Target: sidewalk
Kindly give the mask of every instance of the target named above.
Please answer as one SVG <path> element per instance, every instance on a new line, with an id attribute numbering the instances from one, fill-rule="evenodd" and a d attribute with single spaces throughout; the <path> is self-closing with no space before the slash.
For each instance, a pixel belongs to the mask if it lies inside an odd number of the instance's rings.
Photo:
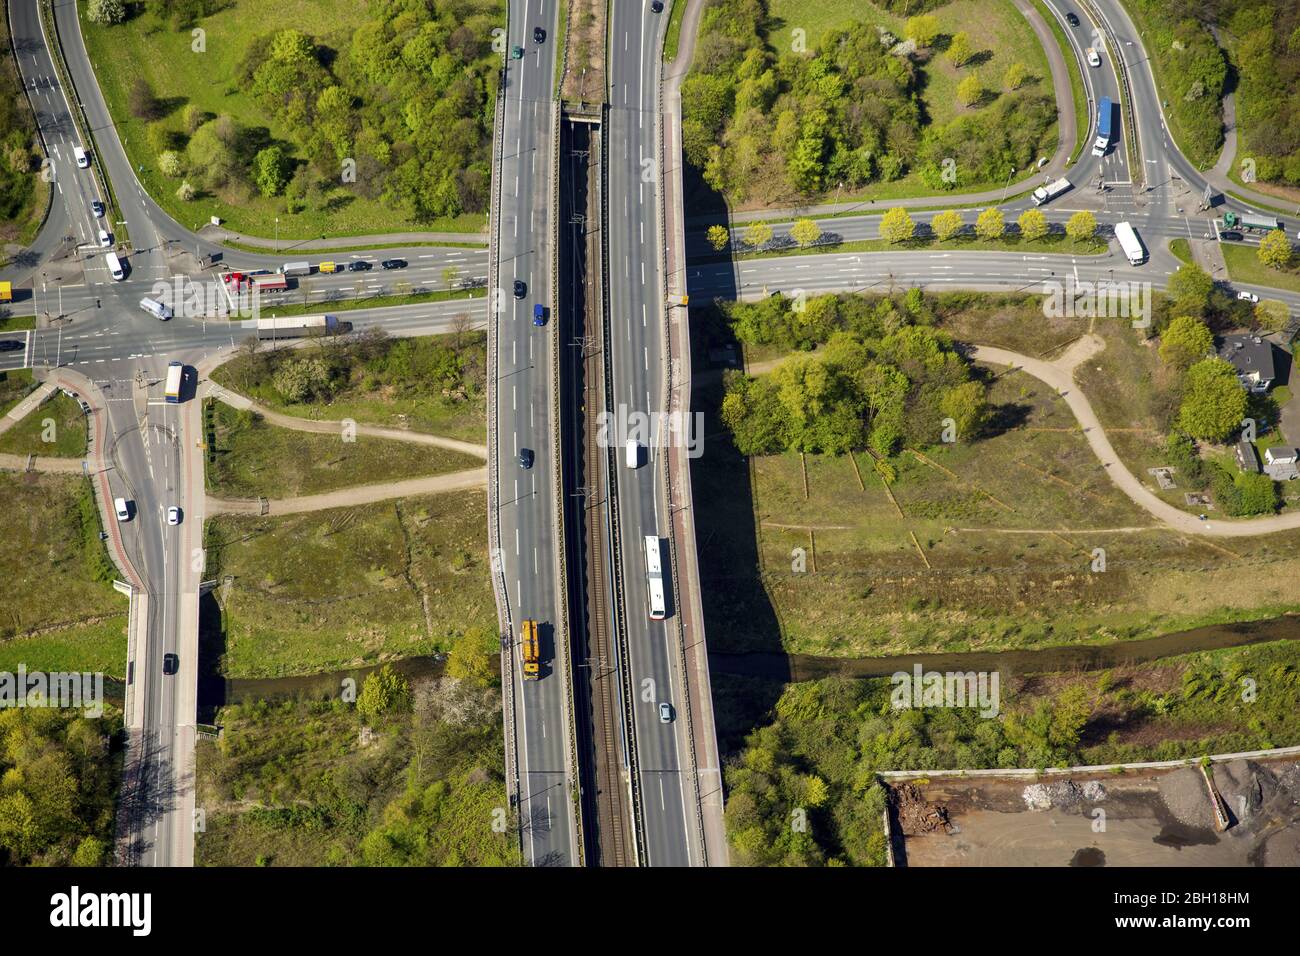
<path id="1" fill-rule="evenodd" d="M 1056 106 L 1059 132 L 1057 149 L 1049 163 L 1041 169 L 1033 168 L 1028 176 L 1011 183 L 1009 189 L 994 189 L 976 193 L 946 193 L 902 199 L 867 199 L 791 207 L 774 207 L 730 213 L 729 219 L 732 224 L 783 217 L 827 216 L 842 213 L 883 211 L 891 207 L 918 208 L 947 204 L 959 205 L 1000 204 L 1005 196 L 1011 196 L 1042 183 L 1062 177 L 1079 138 L 1074 122 L 1075 110 L 1067 62 L 1050 27 L 1037 10 L 1027 0 L 1015 0 L 1015 5 L 1031 26 L 1048 60 Z M 673 66 L 688 64 L 693 52 L 695 37 L 691 37 L 688 47 L 684 21 L 678 57 Z M 689 217 L 687 226 L 714 222 L 717 217 Z"/>
<path id="2" fill-rule="evenodd" d="M 487 483 L 487 471 L 485 467 L 444 474 L 371 485 L 353 486 L 326 493 L 282 499 L 271 499 L 267 501 L 269 516 L 296 514 L 374 503 L 399 498 L 485 488 Z M 225 514 L 262 515 L 260 500 L 250 499 L 225 499 L 209 496 L 204 499 L 206 515 Z"/>
<path id="3" fill-rule="evenodd" d="M 450 243 L 462 243 L 487 246 L 486 229 L 476 232 L 413 232 L 341 237 L 306 240 L 289 238 L 276 240 L 258 236 L 247 236 L 221 227 L 208 224 L 199 229 L 197 235 L 204 240 L 215 243 L 237 242 L 249 246 L 257 246 L 259 252 L 272 253 L 279 251 L 306 251 L 381 246 L 393 246 Z"/>

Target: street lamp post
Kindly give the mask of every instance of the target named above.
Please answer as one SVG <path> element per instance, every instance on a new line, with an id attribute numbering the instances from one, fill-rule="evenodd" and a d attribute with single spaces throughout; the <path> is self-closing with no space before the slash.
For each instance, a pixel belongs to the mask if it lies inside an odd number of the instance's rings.
<path id="1" fill-rule="evenodd" d="M 1010 169 L 1004 189 L 1004 191 L 1000 205 L 1005 203 L 1007 194 L 1012 176 L 1016 173 L 1016 169 L 1013 165 Z"/>

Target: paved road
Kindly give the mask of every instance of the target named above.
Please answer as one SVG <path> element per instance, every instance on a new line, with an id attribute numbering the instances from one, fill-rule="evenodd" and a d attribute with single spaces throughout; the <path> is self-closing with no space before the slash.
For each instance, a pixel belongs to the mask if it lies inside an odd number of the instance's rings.
<path id="1" fill-rule="evenodd" d="M 492 278 L 502 310 L 491 314 L 497 354 L 497 429 L 489 438 L 489 453 L 499 476 L 499 521 L 505 596 L 516 643 L 522 620 L 537 619 L 543 626 L 543 655 L 551 661 L 540 680 L 523 682 L 520 666 L 514 667 L 520 811 L 526 861 L 534 865 L 572 865 L 578 859 L 568 736 L 570 705 L 554 639 L 546 640 L 559 620 L 556 555 L 555 473 L 551 451 L 551 398 L 553 387 L 550 337 L 557 333 L 552 322 L 538 329 L 531 322 L 535 303 L 549 308 L 554 299 L 550 269 L 556 252 L 551 243 L 554 80 L 558 0 L 511 0 L 507 44 L 524 48 L 523 59 L 507 59 L 504 119 L 500 142 L 498 245 L 499 273 Z M 522 447 L 536 451 L 533 469 L 522 470 L 517 459 Z M 516 278 L 527 283 L 526 297 L 515 298 L 511 289 Z M 531 35 L 538 25 L 547 31 L 547 41 L 537 45 Z"/>
<path id="2" fill-rule="evenodd" d="M 620 449 L 624 447 L 629 413 L 653 421 L 665 407 L 663 297 L 660 271 L 661 237 L 658 210 L 659 175 L 643 176 L 647 162 L 656 162 L 659 127 L 659 68 L 666 18 L 652 12 L 647 4 L 615 4 L 610 7 L 607 59 L 609 113 L 606 136 L 608 169 L 607 226 L 613 391 Z M 669 516 L 660 514 L 662 466 L 658 441 L 669 436 L 638 436 L 648 459 L 638 469 L 627 469 L 623 452 L 617 456 L 626 617 L 640 775 L 646 856 L 643 866 L 686 866 L 701 860 L 691 810 L 693 799 L 683 722 L 661 723 L 658 704 L 665 702 L 681 712 L 684 692 L 670 642 L 676 639 L 675 620 L 651 621 L 649 614 L 644 536 L 667 537 Z"/>

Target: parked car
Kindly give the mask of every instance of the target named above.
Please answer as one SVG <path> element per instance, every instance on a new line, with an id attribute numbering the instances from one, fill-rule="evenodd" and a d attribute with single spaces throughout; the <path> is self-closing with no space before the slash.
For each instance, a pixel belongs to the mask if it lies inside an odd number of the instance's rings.
<path id="1" fill-rule="evenodd" d="M 385 270 L 389 270 L 405 268 L 407 264 L 406 260 L 395 258 L 393 259 L 386 259 L 381 262 L 381 268 Z"/>
<path id="2" fill-rule="evenodd" d="M 520 299 L 524 298 L 527 293 L 527 285 L 523 280 L 517 279 L 513 281 L 513 294 L 515 298 Z"/>
<path id="3" fill-rule="evenodd" d="M 527 448 L 520 448 L 518 459 L 520 466 L 526 470 L 532 468 L 534 461 L 534 451 Z"/>
<path id="4" fill-rule="evenodd" d="M 353 260 L 348 265 L 348 270 L 352 272 L 358 272 L 371 270 L 372 266 L 368 261 L 362 260 Z"/>
<path id="5" fill-rule="evenodd" d="M 176 675 L 179 665 L 178 655 L 174 653 L 165 653 L 163 657 L 163 674 L 167 676 Z"/>
<path id="6" fill-rule="evenodd" d="M 1259 300 L 1259 295 L 1244 290 L 1243 291 L 1239 291 L 1236 298 L 1239 300 L 1247 301 L 1253 303 L 1257 303 Z"/>

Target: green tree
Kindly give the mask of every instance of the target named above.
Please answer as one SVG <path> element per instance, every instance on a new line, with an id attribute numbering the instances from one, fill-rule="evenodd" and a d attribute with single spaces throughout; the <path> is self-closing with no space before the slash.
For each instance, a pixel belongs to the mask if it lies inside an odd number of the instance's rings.
<path id="1" fill-rule="evenodd" d="M 259 151 L 254 160 L 254 179 L 263 196 L 270 197 L 280 195 L 288 181 L 288 160 L 280 146 L 271 146 Z"/>
<path id="2" fill-rule="evenodd" d="M 893 207 L 883 214 L 880 224 L 880 235 L 890 243 L 900 243 L 911 239 L 915 231 L 915 222 L 904 207 Z"/>
<path id="3" fill-rule="evenodd" d="M 1199 267 L 1191 264 L 1183 264 L 1169 278 L 1167 285 L 1167 293 L 1174 303 L 1173 312 L 1179 315 L 1205 316 L 1210 308 L 1210 300 L 1214 285 L 1212 277 Z"/>
<path id="4" fill-rule="evenodd" d="M 956 235 L 963 228 L 963 221 L 960 212 L 948 210 L 937 213 L 932 219 L 930 225 L 932 231 L 938 240 L 945 241 Z"/>
<path id="5" fill-rule="evenodd" d="M 1002 212 L 995 208 L 987 208 L 979 214 L 975 227 L 976 234 L 982 239 L 990 240 L 1000 239 L 1005 233 L 1005 222 Z"/>
<path id="6" fill-rule="evenodd" d="M 957 88 L 957 99 L 963 105 L 969 107 L 979 104 L 985 96 L 985 90 L 981 81 L 977 75 L 972 74 L 959 81 Z"/>
<path id="7" fill-rule="evenodd" d="M 175 192 L 176 197 L 183 202 L 189 202 L 194 200 L 196 196 L 196 189 L 187 181 L 183 181 Z"/>
<path id="8" fill-rule="evenodd" d="M 1003 79 L 1004 86 L 1009 90 L 1013 91 L 1018 89 L 1025 83 L 1029 75 L 1028 70 L 1023 63 L 1016 61 L 1011 64 L 1005 71 Z"/>
<path id="9" fill-rule="evenodd" d="M 466 680 L 478 685 L 485 686 L 499 681 L 500 651 L 491 635 L 473 628 L 455 640 L 448 654 L 447 667 L 448 675 L 459 680 Z"/>
<path id="10" fill-rule="evenodd" d="M 726 226 L 715 224 L 709 227 L 707 231 L 707 240 L 712 248 L 719 253 L 727 246 L 730 241 L 730 233 Z"/>
<path id="11" fill-rule="evenodd" d="M 1281 229 L 1276 229 L 1266 234 L 1261 240 L 1257 253 L 1258 258 L 1261 263 L 1274 269 L 1285 269 L 1291 264 L 1294 253 L 1292 245 L 1285 231 Z"/>
<path id="12" fill-rule="evenodd" d="M 931 14 L 924 14 L 910 17 L 906 22 L 904 34 L 907 38 L 912 40 L 920 47 L 927 48 L 932 46 L 940 31 L 940 26 L 938 18 Z"/>
<path id="13" fill-rule="evenodd" d="M 1238 379 L 1232 364 L 1217 358 L 1198 361 L 1190 367 L 1185 375 L 1183 398 L 1178 417 L 1178 426 L 1191 437 L 1218 442 L 1226 440 L 1239 428 L 1247 407 L 1247 396 Z"/>
<path id="14" fill-rule="evenodd" d="M 772 240 L 774 232 L 771 226 L 765 222 L 757 221 L 748 225 L 744 231 L 744 243 L 754 250 L 760 248 Z"/>
<path id="15" fill-rule="evenodd" d="M 1097 230 L 1097 221 L 1095 215 L 1088 211 L 1080 211 L 1071 215 L 1066 225 L 1066 233 L 1075 242 L 1092 239 L 1095 235 Z"/>
<path id="16" fill-rule="evenodd" d="M 319 358 L 290 359 L 281 363 L 272 376 L 272 384 L 284 399 L 291 403 L 306 402 L 326 390 L 330 380 L 330 373 L 327 365 Z"/>
<path id="17" fill-rule="evenodd" d="M 88 0 L 86 11 L 86 17 L 90 22 L 105 25 L 119 24 L 125 21 L 127 12 L 124 0 Z"/>
<path id="18" fill-rule="evenodd" d="M 1040 239 L 1048 234 L 1048 224 L 1045 216 L 1041 210 L 1035 209 L 1027 209 L 1017 219 L 1020 235 L 1025 239 L 1031 241 Z"/>
<path id="19" fill-rule="evenodd" d="M 1161 360 L 1182 370 L 1213 352 L 1213 335 L 1204 322 L 1192 316 L 1179 316 L 1170 323 L 1161 336 L 1159 351 Z"/>
<path id="20" fill-rule="evenodd" d="M 974 55 L 974 50 L 968 32 L 961 31 L 952 36 L 945 55 L 954 66 L 959 68 L 967 63 Z"/>
<path id="21" fill-rule="evenodd" d="M 1233 478 L 1236 494 L 1235 508 L 1232 513 L 1236 516 L 1270 514 L 1276 511 L 1278 504 L 1278 495 L 1275 483 L 1267 474 L 1239 472 Z"/>
<path id="22" fill-rule="evenodd" d="M 816 243 L 822 235 L 822 231 L 817 222 L 811 219 L 805 218 L 796 221 L 792 226 L 790 232 L 791 237 L 798 243 L 801 248 L 806 248 Z"/>
<path id="23" fill-rule="evenodd" d="M 939 406 L 942 416 L 953 420 L 958 441 L 967 442 L 973 440 L 978 434 L 987 416 L 986 388 L 982 383 L 975 381 L 969 381 L 944 390 L 941 395 Z"/>
<path id="24" fill-rule="evenodd" d="M 358 714 L 365 723 L 373 723 L 389 715 L 408 712 L 412 703 L 411 689 L 408 680 L 402 675 L 394 671 L 390 665 L 385 665 L 379 670 L 371 673 L 364 682 L 356 704 Z"/>

